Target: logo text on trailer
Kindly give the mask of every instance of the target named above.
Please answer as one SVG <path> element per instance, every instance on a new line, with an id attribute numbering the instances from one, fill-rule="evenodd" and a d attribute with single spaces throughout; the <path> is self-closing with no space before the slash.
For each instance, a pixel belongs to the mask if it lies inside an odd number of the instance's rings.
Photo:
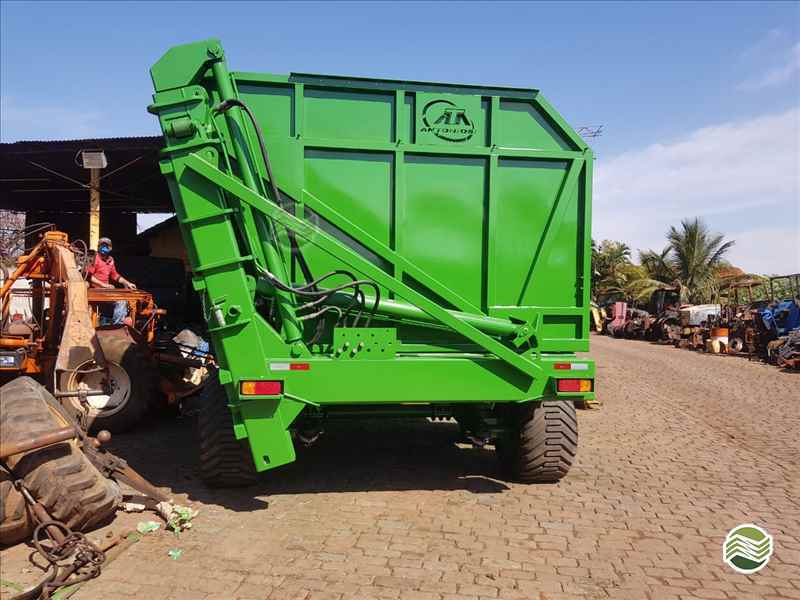
<path id="1" fill-rule="evenodd" d="M 466 108 L 457 106 L 453 101 L 443 99 L 429 101 L 424 107 L 422 113 L 422 127 L 420 131 L 424 133 L 431 133 L 440 139 L 453 142 L 463 142 L 472 138 L 475 132 L 475 125 L 468 115 Z"/>

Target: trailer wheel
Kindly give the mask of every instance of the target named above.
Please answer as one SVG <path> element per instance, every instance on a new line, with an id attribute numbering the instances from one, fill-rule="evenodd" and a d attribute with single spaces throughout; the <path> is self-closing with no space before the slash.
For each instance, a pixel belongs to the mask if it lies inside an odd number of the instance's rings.
<path id="1" fill-rule="evenodd" d="M 212 373 L 199 396 L 197 414 L 197 431 L 199 446 L 200 477 L 208 486 L 222 488 L 250 486 L 257 482 L 257 474 L 247 443 L 236 439 L 233 428 L 233 422 L 224 388 L 220 383 L 216 373 Z"/>
<path id="2" fill-rule="evenodd" d="M 40 502 L 54 519 L 59 520 L 75 531 L 85 531 L 99 526 L 113 516 L 122 495 L 117 484 L 103 477 L 82 452 L 75 439 L 7 458 L 6 463 L 23 482 L 34 498 Z M 0 388 L 0 439 L 9 443 L 73 423 L 50 393 L 29 377 L 20 377 Z M 32 533 L 34 523 L 20 494 L 7 477 L 0 480 L 0 543 L 7 544 L 18 542 Z"/>
<path id="3" fill-rule="evenodd" d="M 105 387 L 109 388 L 109 394 L 86 397 L 88 412 L 86 426 L 92 433 L 104 429 L 114 433 L 124 432 L 134 427 L 144 416 L 155 392 L 154 380 L 151 369 L 139 350 L 137 343 L 129 338 L 115 335 L 103 335 L 98 331 L 98 338 L 108 366 L 107 373 L 103 371 L 80 373 L 81 369 L 87 369 L 93 365 L 92 361 L 79 366 L 76 370 L 62 374 L 60 389 L 64 391 L 73 391 L 81 389 L 99 389 Z M 65 397 L 62 401 L 72 412 L 82 415 L 85 409 L 79 397 Z"/>
<path id="4" fill-rule="evenodd" d="M 576 456 L 578 439 L 577 417 L 573 401 L 546 400 L 518 405 L 505 405 L 505 419 L 511 431 L 495 443 L 501 466 L 512 478 L 523 483 L 554 483 L 566 476 Z"/>

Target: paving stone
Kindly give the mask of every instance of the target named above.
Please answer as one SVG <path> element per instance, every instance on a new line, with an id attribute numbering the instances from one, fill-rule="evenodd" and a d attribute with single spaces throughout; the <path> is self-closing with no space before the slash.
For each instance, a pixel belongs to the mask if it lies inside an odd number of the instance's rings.
<path id="1" fill-rule="evenodd" d="M 240 490 L 209 490 L 190 474 L 196 463 L 193 434 L 187 421 L 160 420 L 127 435 L 114 436 L 112 448 L 158 485 L 170 484 L 176 500 L 201 510 L 192 530 L 177 539 L 164 532 L 149 535 L 104 568 L 101 578 L 84 584 L 73 600 L 100 598 L 282 600 L 460 600 L 626 599 L 647 600 L 800 598 L 800 464 L 800 405 L 796 402 L 797 375 L 735 357 L 706 355 L 642 342 L 593 337 L 602 409 L 579 412 L 580 444 L 577 461 L 568 477 L 557 485 L 521 485 L 501 479 L 492 450 L 463 449 L 451 444 L 458 430 L 454 423 L 380 421 L 363 424 L 331 424 L 317 446 L 300 450 L 298 462 L 266 474 L 257 487 Z M 721 562 L 721 545 L 728 531 L 743 522 L 759 523 L 774 535 L 776 546 L 769 567 L 754 576 L 738 575 Z M 0 574 L 4 580 L 27 584 L 37 573 L 26 573 L 28 548 L 20 546 L 0 552 Z M 142 515 L 120 515 L 112 527 L 135 526 Z M 176 546 L 185 550 L 178 562 L 169 559 L 166 552 Z"/>

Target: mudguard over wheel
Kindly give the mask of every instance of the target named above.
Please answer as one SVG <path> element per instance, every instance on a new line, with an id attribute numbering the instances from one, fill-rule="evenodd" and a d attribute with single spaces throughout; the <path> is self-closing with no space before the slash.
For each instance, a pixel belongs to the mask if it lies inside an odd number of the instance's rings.
<path id="1" fill-rule="evenodd" d="M 136 342 L 128 337 L 98 331 L 97 335 L 108 366 L 108 371 L 80 373 L 81 368 L 90 368 L 94 363 L 83 364 L 75 371 L 62 374 L 60 388 L 64 391 L 73 391 L 80 388 L 93 389 L 108 388 L 110 393 L 106 395 L 86 397 L 88 411 L 86 427 L 93 432 L 105 429 L 113 433 L 124 432 L 134 427 L 144 416 L 155 392 L 155 379 L 146 359 L 141 352 Z M 64 397 L 63 402 L 73 414 L 81 415 L 85 410 L 79 397 Z"/>
<path id="2" fill-rule="evenodd" d="M 122 495 L 117 484 L 103 477 L 80 450 L 75 439 L 7 458 L 6 463 L 23 482 L 34 498 L 40 502 L 54 519 L 61 521 L 75 531 L 87 531 L 100 525 L 112 517 Z M 0 388 L 0 436 L 7 444 L 72 424 L 52 395 L 40 385 L 28 377 L 20 377 Z M 33 523 L 19 491 L 15 489 L 7 476 L 0 476 L 0 543 L 11 544 L 26 538 L 32 532 Z"/>
<path id="3" fill-rule="evenodd" d="M 496 446 L 501 465 L 515 480 L 525 483 L 555 483 L 566 475 L 573 463 L 577 452 L 578 436 L 577 418 L 574 403 L 570 401 L 545 400 L 517 405 L 506 406 L 505 420 L 509 426 L 510 432 L 497 442 Z"/>
<path id="4" fill-rule="evenodd" d="M 197 432 L 199 440 L 199 457 L 201 478 L 209 487 L 242 487 L 253 485 L 257 480 L 257 474 L 248 445 L 244 441 L 236 439 L 233 428 L 233 422 L 224 388 L 219 382 L 217 374 L 212 372 L 198 399 L 197 424 Z"/>

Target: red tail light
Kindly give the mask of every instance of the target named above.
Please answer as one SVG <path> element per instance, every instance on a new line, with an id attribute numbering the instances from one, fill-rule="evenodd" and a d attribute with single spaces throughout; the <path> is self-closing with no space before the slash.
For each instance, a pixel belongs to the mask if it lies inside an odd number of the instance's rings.
<path id="1" fill-rule="evenodd" d="M 240 384 L 240 391 L 242 395 L 279 395 L 283 393 L 283 381 L 242 381 Z"/>
<path id="2" fill-rule="evenodd" d="M 592 380 L 588 379 L 559 379 L 557 382 L 557 390 L 560 392 L 592 392 Z"/>

